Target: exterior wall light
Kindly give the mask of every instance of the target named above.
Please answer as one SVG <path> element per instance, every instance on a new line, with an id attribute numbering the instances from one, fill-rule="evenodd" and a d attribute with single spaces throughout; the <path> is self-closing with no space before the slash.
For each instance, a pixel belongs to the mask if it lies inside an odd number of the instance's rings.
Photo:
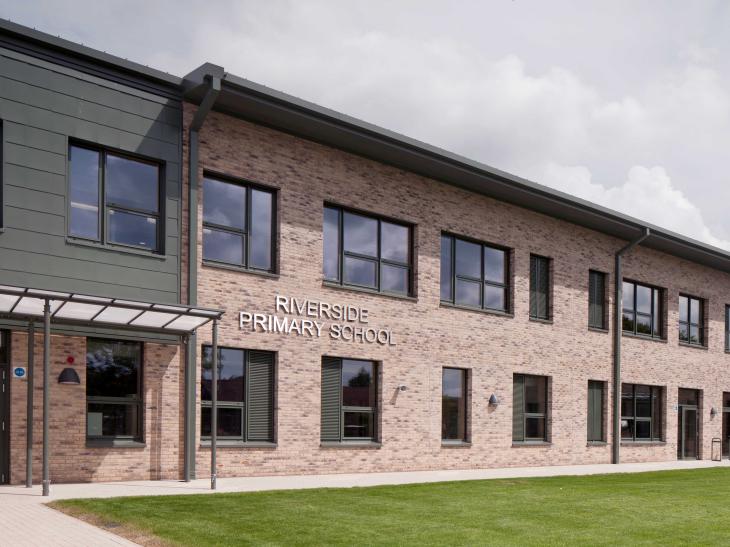
<path id="1" fill-rule="evenodd" d="M 500 402 L 497 396 L 493 393 L 492 393 L 489 399 L 489 404 L 495 406 L 495 407 L 499 405 Z"/>
<path id="2" fill-rule="evenodd" d="M 714 407 L 712 407 L 710 411 L 710 416 L 714 418 L 717 414 L 718 413 L 716 408 Z"/>
<path id="3" fill-rule="evenodd" d="M 397 389 L 400 391 L 407 391 L 408 387 L 405 385 L 399 385 Z"/>
<path id="4" fill-rule="evenodd" d="M 58 378 L 58 383 L 66 385 L 80 385 L 80 379 L 77 373 L 73 368 L 68 367 L 64 368 Z"/>

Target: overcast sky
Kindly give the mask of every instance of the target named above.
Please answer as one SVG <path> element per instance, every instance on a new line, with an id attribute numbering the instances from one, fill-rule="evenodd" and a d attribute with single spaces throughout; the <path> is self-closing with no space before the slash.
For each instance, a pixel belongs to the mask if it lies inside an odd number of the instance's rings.
<path id="1" fill-rule="evenodd" d="M 182 76 L 206 60 L 223 66 L 229 72 L 340 111 L 710 243 L 730 250 L 730 114 L 730 1 L 626 1 L 498 0 L 436 2 L 418 1 L 194 1 L 126 0 L 122 2 L 0 0 L 2 17 Z"/>

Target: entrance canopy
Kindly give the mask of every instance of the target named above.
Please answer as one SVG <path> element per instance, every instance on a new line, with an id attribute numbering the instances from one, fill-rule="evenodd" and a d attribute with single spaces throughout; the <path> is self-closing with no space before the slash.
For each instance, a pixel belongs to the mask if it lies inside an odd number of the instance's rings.
<path id="1" fill-rule="evenodd" d="M 46 301 L 50 307 L 50 317 L 56 322 L 94 326 L 162 332 L 173 334 L 188 334 L 212 320 L 220 319 L 224 312 L 219 310 L 178 305 L 153 303 L 114 298 L 44 290 L 29 288 L 0 285 L 0 316 L 13 319 L 22 319 L 43 318 Z"/>

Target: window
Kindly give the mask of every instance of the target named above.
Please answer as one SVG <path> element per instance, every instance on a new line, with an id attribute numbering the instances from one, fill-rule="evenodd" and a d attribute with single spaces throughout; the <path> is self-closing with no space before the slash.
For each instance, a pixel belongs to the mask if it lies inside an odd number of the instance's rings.
<path id="1" fill-rule="evenodd" d="M 273 192 L 248 185 L 218 179 L 207 176 L 203 179 L 203 260 L 237 266 L 247 269 L 274 272 L 274 234 L 275 201 Z"/>
<path id="2" fill-rule="evenodd" d="M 467 442 L 467 370 L 455 368 L 443 368 L 442 375 L 442 440 Z"/>
<path id="3" fill-rule="evenodd" d="M 507 250 L 489 246 L 448 235 L 441 235 L 441 300 L 457 305 L 494 310 L 505 312 L 509 311 L 509 256 Z"/>
<path id="4" fill-rule="evenodd" d="M 662 441 L 662 387 L 632 384 L 622 384 L 621 417 L 621 437 L 623 441 Z"/>
<path id="5" fill-rule="evenodd" d="M 701 299 L 683 295 L 679 295 L 679 341 L 685 343 L 695 345 L 704 345 L 704 305 Z"/>
<path id="6" fill-rule="evenodd" d="M 589 327 L 601 329 L 606 329 L 606 321 L 607 317 L 606 310 L 606 273 L 590 270 L 589 273 Z"/>
<path id="7" fill-rule="evenodd" d="M 321 441 L 326 442 L 371 441 L 376 440 L 377 404 L 377 365 L 371 361 L 323 357 L 322 361 L 321 390 Z"/>
<path id="8" fill-rule="evenodd" d="M 725 350 L 730 352 L 730 305 L 726 305 L 725 308 Z"/>
<path id="9" fill-rule="evenodd" d="M 4 144 L 4 129 L 3 122 L 4 121 L 0 120 L 0 228 L 4 228 L 4 215 L 3 217 L 4 207 L 3 193 L 4 187 L 4 160 L 3 156 Z"/>
<path id="10" fill-rule="evenodd" d="M 548 378 L 544 376 L 537 376 L 516 374 L 513 378 L 513 442 L 547 442 L 548 437 L 547 428 L 547 422 Z"/>
<path id="11" fill-rule="evenodd" d="M 546 320 L 550 319 L 550 308 L 551 304 L 550 293 L 550 259 L 541 256 L 531 255 L 530 258 L 530 317 L 536 319 L 541 319 Z"/>
<path id="12" fill-rule="evenodd" d="M 407 295 L 412 293 L 412 230 L 410 226 L 330 206 L 325 206 L 323 231 L 324 247 L 323 271 L 325 280 L 345 285 L 372 289 L 380 292 Z"/>
<path id="13" fill-rule="evenodd" d="M 86 370 L 87 420 L 87 440 L 119 440 L 142 441 L 142 365 L 143 359 L 142 344 L 138 342 L 96 339 L 87 339 Z"/>
<path id="14" fill-rule="evenodd" d="M 645 336 L 658 338 L 662 336 L 662 290 L 637 283 L 627 281 L 623 281 L 622 290 L 622 305 L 623 309 L 622 320 L 623 332 Z"/>
<path id="15" fill-rule="evenodd" d="M 243 442 L 274 442 L 274 354 L 270 352 L 218 347 L 217 435 L 218 439 Z M 212 367 L 212 346 L 202 346 L 201 399 L 201 437 L 210 439 L 211 431 Z"/>
<path id="16" fill-rule="evenodd" d="M 587 423 L 588 429 L 587 438 L 588 442 L 603 442 L 606 440 L 605 431 L 605 414 L 604 410 L 605 398 L 605 383 L 598 381 L 588 381 L 588 404 Z"/>
<path id="17" fill-rule="evenodd" d="M 70 200 L 68 230 L 70 236 L 93 241 L 140 248 L 158 252 L 162 250 L 160 165 L 152 162 L 102 150 L 71 145 L 69 151 L 69 192 Z"/>

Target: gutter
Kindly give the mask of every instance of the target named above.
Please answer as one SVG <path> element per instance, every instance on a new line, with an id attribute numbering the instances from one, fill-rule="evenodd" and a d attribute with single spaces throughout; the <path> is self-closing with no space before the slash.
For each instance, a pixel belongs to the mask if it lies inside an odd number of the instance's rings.
<path id="1" fill-rule="evenodd" d="M 614 321 L 613 360 L 613 419 L 612 442 L 612 464 L 620 464 L 621 422 L 621 351 L 622 329 L 622 259 L 623 255 L 641 243 L 652 234 L 650 229 L 646 226 L 642 235 L 629 243 L 615 253 L 615 278 Z"/>

